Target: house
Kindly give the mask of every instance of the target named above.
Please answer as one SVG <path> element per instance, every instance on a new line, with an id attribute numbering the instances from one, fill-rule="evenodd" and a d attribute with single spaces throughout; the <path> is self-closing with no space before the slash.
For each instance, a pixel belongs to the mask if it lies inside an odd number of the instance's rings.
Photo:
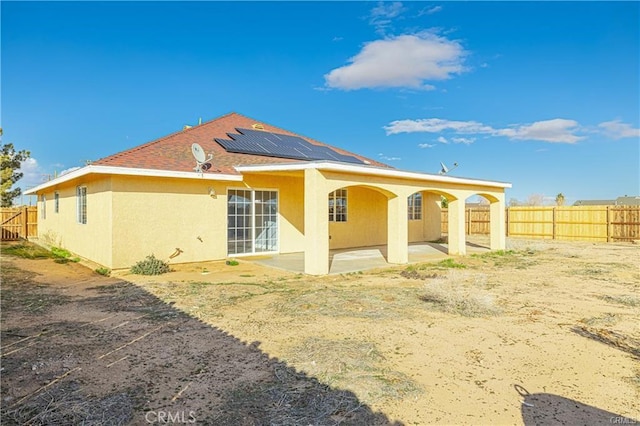
<path id="1" fill-rule="evenodd" d="M 448 250 L 450 254 L 465 254 L 465 199 L 480 194 L 490 201 L 491 249 L 505 249 L 505 210 L 504 191 L 511 184 L 492 181 L 404 171 L 236 113 L 232 113 L 99 160 L 33 188 L 26 193 L 38 195 L 39 222 L 38 237 L 42 243 L 61 246 L 82 257 L 113 269 L 127 268 L 151 253 L 176 263 L 205 261 L 258 254 L 304 252 L 304 272 L 317 275 L 329 273 L 329 250 L 387 244 L 387 262 L 397 264 L 408 263 L 408 243 L 440 238 L 440 203 L 442 194 L 449 200 Z M 195 161 L 194 155 L 202 156 L 200 164 Z"/>
<path id="2" fill-rule="evenodd" d="M 572 205 L 577 206 L 598 206 L 605 205 L 616 206 L 635 206 L 640 205 L 640 196 L 625 196 L 627 195 L 618 197 L 614 200 L 578 200 Z"/>
<path id="3" fill-rule="evenodd" d="M 617 198 L 615 202 L 615 205 L 620 206 L 640 206 L 640 196 L 625 196 L 627 195 L 618 197 Z"/>
<path id="4" fill-rule="evenodd" d="M 574 202 L 573 206 L 593 206 L 610 205 L 614 205 L 616 204 L 616 200 L 597 200 L 593 199 L 595 200 L 578 200 Z"/>

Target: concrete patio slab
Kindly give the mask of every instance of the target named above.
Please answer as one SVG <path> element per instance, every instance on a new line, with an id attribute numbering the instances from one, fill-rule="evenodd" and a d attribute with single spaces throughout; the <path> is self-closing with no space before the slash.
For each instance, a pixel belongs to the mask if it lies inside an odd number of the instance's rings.
<path id="1" fill-rule="evenodd" d="M 329 274 L 340 274 L 388 267 L 396 265 L 386 262 L 387 246 L 378 246 L 336 250 L 331 250 L 329 258 L 330 265 Z M 243 258 L 245 260 L 266 266 L 298 273 L 304 273 L 304 252 L 277 254 L 277 255 Z M 408 248 L 409 254 L 409 264 L 442 260 L 449 257 L 447 244 L 441 243 L 431 243 L 422 242 L 418 243 L 411 243 Z M 487 252 L 489 248 L 479 244 L 467 243 L 467 254 Z"/>

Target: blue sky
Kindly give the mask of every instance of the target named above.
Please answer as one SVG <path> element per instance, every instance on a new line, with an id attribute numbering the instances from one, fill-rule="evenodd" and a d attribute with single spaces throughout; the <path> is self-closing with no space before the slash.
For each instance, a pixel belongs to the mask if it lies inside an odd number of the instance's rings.
<path id="1" fill-rule="evenodd" d="M 195 124 L 234 111 L 382 161 L 400 169 L 436 173 L 441 162 L 460 165 L 451 175 L 513 182 L 506 198 L 525 199 L 532 194 L 543 194 L 550 201 L 561 191 L 570 204 L 577 199 L 605 199 L 640 194 L 640 3 L 636 2 L 213 2 L 2 2 L 1 7 L 1 89 L 3 141 L 31 151 L 33 159 L 24 165 L 23 187 L 39 184 L 45 175 L 59 172 L 180 130 L 186 124 Z"/>

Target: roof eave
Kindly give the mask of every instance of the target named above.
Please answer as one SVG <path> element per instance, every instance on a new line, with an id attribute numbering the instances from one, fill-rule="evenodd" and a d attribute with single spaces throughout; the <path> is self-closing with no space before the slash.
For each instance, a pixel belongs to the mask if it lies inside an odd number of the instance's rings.
<path id="1" fill-rule="evenodd" d="M 248 172 L 267 172 L 290 171 L 298 171 L 308 169 L 313 169 L 343 172 L 361 174 L 367 174 L 385 177 L 392 177 L 406 179 L 412 179 L 424 181 L 432 181 L 445 183 L 475 185 L 503 188 L 512 188 L 512 183 L 476 179 L 455 177 L 436 174 L 432 174 L 399 170 L 367 165 L 356 165 L 327 161 L 308 161 L 310 162 L 286 163 L 263 165 L 256 165 L 236 166 L 235 168 L 239 173 Z"/>
<path id="2" fill-rule="evenodd" d="M 96 165 L 89 165 L 63 175 L 30 189 L 24 191 L 25 195 L 32 195 L 42 191 L 50 187 L 57 185 L 91 174 L 122 175 L 134 176 L 155 177 L 208 180 L 238 181 L 242 181 L 242 176 L 233 174 L 215 174 L 151 169 L 133 168 Z"/>

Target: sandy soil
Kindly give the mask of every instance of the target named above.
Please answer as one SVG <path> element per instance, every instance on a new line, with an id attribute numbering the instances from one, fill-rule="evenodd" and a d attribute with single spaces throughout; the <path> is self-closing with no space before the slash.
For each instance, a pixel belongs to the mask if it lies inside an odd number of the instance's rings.
<path id="1" fill-rule="evenodd" d="M 131 423 L 144 424 L 152 411 L 184 412 L 203 424 L 527 424 L 556 423 L 609 424 L 619 417 L 640 420 L 640 246 L 629 244 L 603 244 L 512 240 L 507 253 L 459 258 L 449 264 L 428 264 L 328 277 L 309 277 L 268 269 L 246 262 L 232 268 L 221 262 L 175 266 L 176 271 L 154 278 L 126 274 L 105 279 L 75 264 L 59 265 L 47 260 L 3 259 L 2 368 L 3 420 L 19 423 L 38 414 L 49 400 L 73 401 L 80 406 L 91 403 Z M 440 300 L 444 290 L 461 295 L 459 301 Z M 52 418 L 72 415 L 60 409 L 47 413 Z M 99 415 L 99 409 L 84 413 L 91 419 Z M 43 295 L 52 302 L 39 309 Z"/>

